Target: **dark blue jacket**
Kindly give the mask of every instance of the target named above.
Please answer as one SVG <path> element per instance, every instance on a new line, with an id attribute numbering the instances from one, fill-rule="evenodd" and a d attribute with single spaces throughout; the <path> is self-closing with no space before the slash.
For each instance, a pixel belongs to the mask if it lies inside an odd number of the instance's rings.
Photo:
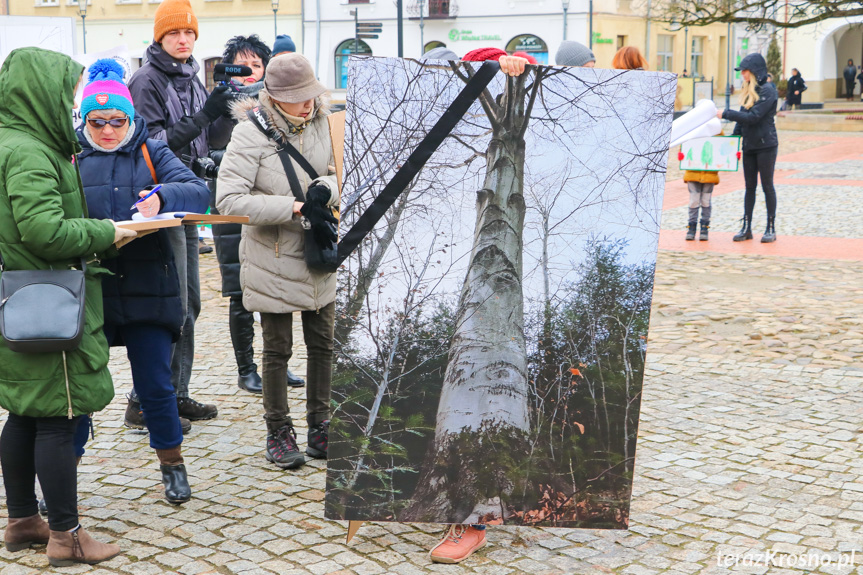
<path id="1" fill-rule="evenodd" d="M 134 212 L 130 208 L 143 188 L 154 184 L 141 148 L 145 141 L 161 187 L 158 193 L 163 202 L 161 212 L 184 211 L 202 213 L 208 208 L 208 188 L 174 154 L 164 142 L 149 138 L 144 118 L 137 117 L 134 126 L 136 131 L 131 140 L 116 152 L 101 152 L 93 148 L 82 133 L 84 126 L 78 128 L 78 137 L 83 149 L 78 159 L 90 217 L 99 219 L 130 220 Z M 114 274 L 103 278 L 105 325 L 118 326 L 143 323 L 164 326 L 179 336 L 183 320 L 178 276 L 167 231 L 162 230 L 134 240 L 119 250 L 118 257 L 104 260 L 104 266 Z"/>
<path id="2" fill-rule="evenodd" d="M 778 98 L 778 93 L 774 84 L 767 82 L 767 64 L 759 52 L 748 55 L 741 60 L 738 69 L 747 69 L 754 76 L 757 82 L 756 90 L 760 99 L 749 109 L 741 107 L 739 111 L 727 109 L 723 112 L 723 119 L 734 121 L 736 125 L 733 134 L 742 136 L 742 148 L 744 152 L 754 151 L 778 146 L 778 138 L 774 121 Z"/>

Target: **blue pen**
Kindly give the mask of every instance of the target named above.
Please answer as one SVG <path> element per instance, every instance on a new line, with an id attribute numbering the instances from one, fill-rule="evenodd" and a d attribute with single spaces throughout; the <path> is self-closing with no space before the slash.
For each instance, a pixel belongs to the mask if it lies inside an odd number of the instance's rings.
<path id="1" fill-rule="evenodd" d="M 130 208 L 130 210 L 137 209 L 136 206 L 140 203 L 148 199 L 162 187 L 161 183 L 150 190 L 145 196 L 141 198 L 133 204 Z"/>

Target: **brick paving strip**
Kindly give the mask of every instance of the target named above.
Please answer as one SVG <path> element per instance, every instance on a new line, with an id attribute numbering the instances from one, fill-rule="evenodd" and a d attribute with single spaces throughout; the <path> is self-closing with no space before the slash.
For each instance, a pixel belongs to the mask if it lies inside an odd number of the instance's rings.
<path id="1" fill-rule="evenodd" d="M 375 574 L 380 573 L 580 574 L 863 573 L 863 466 L 860 431 L 863 411 L 863 266 L 857 261 L 759 256 L 758 250 L 792 244 L 788 235 L 771 247 L 750 241 L 754 254 L 661 250 L 658 260 L 630 527 L 627 532 L 501 527 L 489 528 L 489 545 L 459 566 L 432 565 L 426 555 L 441 531 L 435 524 L 365 524 L 350 545 L 345 545 L 345 523 L 323 520 L 325 464 L 317 460 L 294 472 L 281 472 L 264 460 L 260 398 L 238 391 L 227 325 L 227 301 L 218 294 L 219 278 L 214 256 L 202 257 L 203 308 L 198 329 L 198 356 L 192 383 L 192 397 L 219 404 L 219 419 L 196 424 L 183 444 L 194 492 L 193 501 L 176 508 L 164 502 L 155 458 L 143 433 L 126 430 L 121 423 L 131 379 L 122 352 L 113 349 L 111 366 L 118 394 L 110 406 L 96 416 L 96 434 L 78 472 L 82 522 L 102 540 L 118 542 L 125 553 L 105 564 L 56 569 L 58 573 L 128 574 L 183 573 Z M 856 549 L 854 568 L 753 567 L 717 565 L 744 553 L 774 553 L 773 559 L 804 554 L 838 559 Z M 0 549 L 0 575 L 49 572 L 43 547 L 13 554 Z M 290 390 L 291 410 L 299 415 L 303 404 L 303 390 Z M 300 348 L 290 367 L 303 374 L 305 355 Z M 854 143 L 854 137 L 823 138 L 815 143 Z M 715 245 L 731 244 L 717 233 Z M 843 153 L 856 155 L 859 142 Z M 302 445 L 307 430 L 297 427 Z"/>

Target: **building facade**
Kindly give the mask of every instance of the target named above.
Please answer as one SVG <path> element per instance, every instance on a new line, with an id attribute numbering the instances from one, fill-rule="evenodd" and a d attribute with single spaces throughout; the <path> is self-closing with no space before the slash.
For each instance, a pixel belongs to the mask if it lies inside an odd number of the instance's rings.
<path id="1" fill-rule="evenodd" d="M 564 36 L 564 12 L 561 0 L 511 0 L 503 2 L 491 0 L 403 0 L 403 57 L 416 58 L 432 47 L 445 46 L 461 56 L 474 49 L 484 47 L 496 47 L 510 51 L 527 51 L 543 64 L 554 64 L 554 55 Z M 398 56 L 397 13 L 395 3 L 389 0 L 367 1 L 343 0 L 304 0 L 304 53 L 312 62 L 321 81 L 331 89 L 342 90 L 346 85 L 348 57 L 353 53 L 389 56 Z M 587 0 L 573 0 L 567 3 L 566 33 L 568 39 L 587 43 Z M 355 17 L 361 22 L 380 22 L 383 28 L 376 39 L 361 39 L 356 47 L 354 41 Z M 357 10 L 357 16 L 350 15 L 352 10 Z"/>
<path id="2" fill-rule="evenodd" d="M 808 89 L 804 94 L 803 102 L 820 102 L 844 97 L 845 87 L 843 72 L 849 59 L 853 61 L 858 74 L 862 73 L 859 65 L 863 64 L 863 15 L 839 19 L 831 19 L 820 23 L 786 31 L 782 30 L 778 31 L 779 45 L 785 47 L 783 59 L 786 75 L 790 74 L 792 68 L 797 68 L 806 82 Z M 860 82 L 855 84 L 855 94 L 860 98 Z"/>
<path id="3" fill-rule="evenodd" d="M 86 51 L 91 54 L 123 45 L 128 47 L 133 67 L 140 65 L 144 52 L 152 41 L 154 13 L 161 0 L 88 0 L 85 20 L 80 17 L 78 0 L 0 0 L 8 2 L 9 14 L 16 16 L 71 17 L 76 21 L 76 45 L 79 52 L 84 52 L 84 32 L 86 28 Z M 275 28 L 282 34 L 290 34 L 299 48 L 302 44 L 301 0 L 278 0 L 278 10 L 274 16 L 273 3 L 262 0 L 190 0 L 199 24 L 199 32 L 194 51 L 195 57 L 206 71 L 219 62 L 226 41 L 233 36 L 257 34 L 271 46 L 275 37 Z"/>

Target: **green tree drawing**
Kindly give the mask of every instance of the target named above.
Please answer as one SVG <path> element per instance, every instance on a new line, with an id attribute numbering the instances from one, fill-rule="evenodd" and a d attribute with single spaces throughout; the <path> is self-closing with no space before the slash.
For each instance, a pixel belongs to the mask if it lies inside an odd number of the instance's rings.
<path id="1" fill-rule="evenodd" d="M 704 144 L 702 148 L 701 159 L 702 163 L 706 166 L 704 167 L 708 169 L 713 162 L 713 147 L 712 143 L 708 139 Z"/>

